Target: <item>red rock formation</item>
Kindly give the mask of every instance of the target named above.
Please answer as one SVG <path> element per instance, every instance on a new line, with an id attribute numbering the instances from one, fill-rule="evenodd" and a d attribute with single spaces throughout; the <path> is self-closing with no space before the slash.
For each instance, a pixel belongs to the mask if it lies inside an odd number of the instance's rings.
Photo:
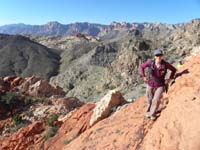
<path id="1" fill-rule="evenodd" d="M 64 121 L 63 125 L 61 127 L 56 135 L 45 142 L 44 147 L 44 149 L 53 150 L 57 150 L 62 149 L 63 146 L 64 148 L 65 143 L 71 140 L 77 136 L 82 133 L 87 129 L 89 128 L 89 121 L 92 114 L 93 110 L 95 106 L 94 104 L 85 104 L 79 109 L 73 113 L 71 117 Z"/>
<path id="2" fill-rule="evenodd" d="M 65 92 L 59 87 L 55 87 L 51 85 L 46 81 L 41 79 L 41 78 L 34 76 L 23 79 L 24 78 L 13 76 L 7 76 L 9 77 L 5 77 L 1 82 L 2 86 L 0 89 L 0 92 L 3 93 L 4 93 L 11 90 L 18 90 L 31 96 L 46 96 L 48 97 L 53 95 L 57 95 L 64 96 L 65 94 Z"/>
<path id="3" fill-rule="evenodd" d="M 17 76 L 8 76 L 3 78 L 4 82 L 9 82 L 13 81 L 16 77 Z"/>
<path id="4" fill-rule="evenodd" d="M 62 89 L 58 87 L 54 87 L 48 83 L 49 82 L 42 80 L 37 81 L 35 84 L 29 86 L 28 93 L 28 94 L 32 96 L 36 96 L 43 97 L 41 96 L 49 97 L 53 95 L 60 95 L 64 96 L 65 94 L 64 90 L 63 92 Z"/>
<path id="5" fill-rule="evenodd" d="M 144 137 L 146 133 L 148 128 L 150 128 L 152 122 L 148 122 L 148 120 L 144 118 L 145 105 L 145 101 L 143 97 L 141 99 L 131 104 L 123 106 L 121 110 L 117 112 L 113 115 L 99 122 L 90 129 L 85 132 L 76 139 L 69 144 L 64 147 L 64 149 L 68 150 L 73 149 L 73 150 L 84 149 L 95 149 L 99 150 L 106 149 L 106 150 L 113 149 L 133 149 L 137 147 L 140 143 Z"/>
<path id="6" fill-rule="evenodd" d="M 20 77 L 17 77 L 15 78 L 10 82 L 11 90 L 15 89 L 15 88 L 23 83 L 25 79 L 24 79 Z"/>
<path id="7" fill-rule="evenodd" d="M 133 148 L 134 146 L 137 147 L 138 145 L 142 140 L 146 133 L 147 128 L 151 127 L 152 122 L 148 122 L 148 121 L 144 116 L 145 106 L 145 102 L 144 98 L 140 98 L 139 100 L 133 103 L 128 105 L 124 105 L 121 109 L 121 110 L 110 116 L 110 117 L 103 120 L 94 125 L 94 126 L 86 131 L 75 140 L 73 141 L 69 144 L 64 147 L 65 150 L 69 150 L 73 149 L 74 150 L 87 149 L 94 150 L 92 149 L 99 150 L 105 150 L 117 149 L 115 150 L 128 149 L 126 150 Z"/>
<path id="8" fill-rule="evenodd" d="M 15 133 L 10 137 L 6 140 L 1 141 L 0 145 L 0 149 L 3 150 L 23 150 L 29 147 L 34 147 L 31 149 L 38 149 L 37 145 L 43 140 L 43 136 L 41 134 L 45 128 L 44 123 L 43 121 L 38 121 L 24 128 L 22 128 L 16 133 Z"/>
<path id="9" fill-rule="evenodd" d="M 171 87 L 168 93 L 163 100 L 167 101 L 168 103 L 165 109 L 161 112 L 161 116 L 154 122 L 148 120 L 144 118 L 145 107 L 145 103 L 144 98 L 141 98 L 135 102 L 131 104 L 125 106 L 119 111 L 115 113 L 111 116 L 101 121 L 96 124 L 91 128 L 86 131 L 77 138 L 70 143 L 66 145 L 63 149 L 68 150 L 78 150 L 82 149 L 99 150 L 111 150 L 116 149 L 131 150 L 129 149 L 138 150 L 138 149 L 145 150 L 200 150 L 200 145 L 199 141 L 200 137 L 200 118 L 199 120 L 200 108 L 200 57 L 191 58 L 190 62 L 185 63 L 183 67 L 181 68 L 179 76 Z"/>
<path id="10" fill-rule="evenodd" d="M 73 109 L 81 106 L 85 103 L 83 102 L 82 102 L 78 99 L 74 97 L 64 97 L 60 98 L 55 99 L 57 98 L 55 98 L 51 100 L 53 105 L 58 105 L 62 106 L 66 109 L 69 110 L 73 110 Z"/>

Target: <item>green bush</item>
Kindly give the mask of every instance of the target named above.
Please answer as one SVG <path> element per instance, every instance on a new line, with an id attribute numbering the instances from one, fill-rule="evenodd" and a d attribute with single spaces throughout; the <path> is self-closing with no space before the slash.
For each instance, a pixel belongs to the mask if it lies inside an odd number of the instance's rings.
<path id="1" fill-rule="evenodd" d="M 58 119 L 58 115 L 54 113 L 53 112 L 47 120 L 47 124 L 50 126 L 53 126 L 55 121 L 59 120 Z"/>
<path id="2" fill-rule="evenodd" d="M 51 137 L 52 137 L 57 133 L 58 129 L 57 127 L 51 127 L 48 131 L 46 135 L 44 137 L 45 140 L 47 140 Z"/>
<path id="3" fill-rule="evenodd" d="M 11 128 L 11 132 L 16 132 L 21 128 L 26 126 L 28 124 L 24 122 L 22 122 L 18 124 Z"/>
<path id="4" fill-rule="evenodd" d="M 26 111 L 24 114 L 28 117 L 32 117 L 33 116 L 33 112 L 31 111 Z"/>
<path id="5" fill-rule="evenodd" d="M 6 92 L 6 94 L 2 96 L 1 97 L 1 102 L 3 102 L 5 104 L 9 105 L 13 105 L 17 103 L 19 99 L 19 95 L 15 92 Z"/>
<path id="6" fill-rule="evenodd" d="M 19 114 L 15 114 L 12 118 L 12 119 L 15 123 L 15 125 L 17 125 L 21 123 L 22 123 L 22 118 Z"/>
<path id="7" fill-rule="evenodd" d="M 13 115 L 12 119 L 14 122 L 15 123 L 14 127 L 11 128 L 11 131 L 14 132 L 18 131 L 19 129 L 28 125 L 32 122 L 31 121 L 23 119 L 22 118 L 19 114 L 14 114 L 16 115 Z"/>

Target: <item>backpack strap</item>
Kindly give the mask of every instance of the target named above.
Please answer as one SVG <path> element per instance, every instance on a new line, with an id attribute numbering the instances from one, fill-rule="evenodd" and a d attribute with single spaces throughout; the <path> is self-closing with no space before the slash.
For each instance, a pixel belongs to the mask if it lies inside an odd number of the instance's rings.
<path id="1" fill-rule="evenodd" d="M 148 79 L 151 80 L 152 80 L 153 77 L 152 76 L 153 71 L 155 68 L 154 69 L 155 63 L 155 59 L 152 59 L 150 64 L 148 68 L 149 68 L 149 72 Z"/>
<path id="2" fill-rule="evenodd" d="M 161 64 L 165 72 L 164 77 L 167 73 L 167 68 L 166 64 L 167 64 L 165 60 L 162 60 Z"/>
<path id="3" fill-rule="evenodd" d="M 155 59 L 153 59 L 152 61 L 151 59 L 151 64 L 149 66 L 149 77 L 148 78 L 153 81 L 155 81 L 161 83 L 164 81 L 162 79 L 162 81 L 157 79 L 152 76 L 153 72 L 155 69 Z M 167 72 L 166 61 L 162 60 L 161 65 L 163 66 L 161 66 L 164 70 L 164 78 Z"/>

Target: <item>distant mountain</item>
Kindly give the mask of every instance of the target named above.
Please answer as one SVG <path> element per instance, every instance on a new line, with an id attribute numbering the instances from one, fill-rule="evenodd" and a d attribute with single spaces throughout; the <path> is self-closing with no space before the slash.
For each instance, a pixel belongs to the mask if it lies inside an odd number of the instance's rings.
<path id="1" fill-rule="evenodd" d="M 10 75 L 15 75 L 25 77 L 36 75 L 41 77 L 45 79 L 49 79 L 51 76 L 56 74 L 59 67 L 59 60 L 60 58 L 58 54 L 52 50 L 48 48 L 25 37 L 18 35 L 12 35 L 0 34 L 0 57 L 1 55 L 0 64 L 0 76 L 2 77 Z"/>
<path id="2" fill-rule="evenodd" d="M 86 34 L 94 36 L 97 36 L 100 31 L 105 27 L 106 27 L 105 25 L 85 23 L 76 23 L 64 25 L 59 23 L 60 22 L 48 22 L 47 24 L 43 25 L 33 25 L 17 24 L 5 25 L 0 27 L 0 33 L 11 34 L 23 34 L 42 35 L 68 35 L 80 33 Z"/>
<path id="3" fill-rule="evenodd" d="M 124 22 L 120 23 L 118 22 L 114 22 L 109 25 L 105 25 L 90 23 L 86 22 L 82 23 L 77 23 L 67 24 L 65 25 L 55 21 L 53 22 L 48 22 L 47 24 L 41 25 L 36 25 L 16 24 L 12 24 L 8 25 L 0 26 L 0 33 L 9 34 L 21 34 L 42 35 L 49 35 L 53 36 L 58 35 L 64 36 L 62 35 L 72 35 L 80 33 L 92 36 L 97 36 L 101 37 L 106 36 L 111 38 L 119 33 L 123 33 L 129 31 L 133 29 L 142 30 L 146 28 L 150 29 L 157 28 L 161 26 L 162 26 L 167 29 L 172 29 L 179 25 L 170 25 L 158 23 L 128 23 Z"/>

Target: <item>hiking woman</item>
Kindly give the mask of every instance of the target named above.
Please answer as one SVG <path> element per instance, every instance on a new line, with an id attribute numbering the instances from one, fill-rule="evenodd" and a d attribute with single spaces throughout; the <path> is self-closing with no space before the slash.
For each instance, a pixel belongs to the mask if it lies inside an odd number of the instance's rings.
<path id="1" fill-rule="evenodd" d="M 163 53 L 160 49 L 156 49 L 154 52 L 154 60 L 150 60 L 143 63 L 140 67 L 141 74 L 143 78 L 143 79 L 147 84 L 146 92 L 147 102 L 147 106 L 146 117 L 152 119 L 150 120 L 155 120 L 156 118 L 156 112 L 158 108 L 160 101 L 160 100 L 165 89 L 165 84 L 167 84 L 169 83 L 172 78 L 173 80 L 176 71 L 175 67 L 174 67 L 170 64 L 167 62 L 163 60 Z M 165 79 L 166 73 L 168 68 L 171 72 L 169 79 Z M 148 78 L 145 74 L 145 68 L 146 68 L 148 67 L 150 72 Z"/>

